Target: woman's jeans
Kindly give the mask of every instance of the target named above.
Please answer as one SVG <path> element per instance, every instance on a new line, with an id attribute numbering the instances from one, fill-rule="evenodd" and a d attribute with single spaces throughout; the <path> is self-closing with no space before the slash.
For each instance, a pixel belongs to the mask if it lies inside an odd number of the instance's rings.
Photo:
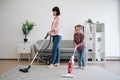
<path id="1" fill-rule="evenodd" d="M 78 51 L 78 66 L 81 67 L 85 67 L 86 62 L 85 57 L 86 59 L 86 51 L 84 47 L 80 52 L 80 50 L 76 50 Z"/>
<path id="2" fill-rule="evenodd" d="M 57 35 L 55 36 L 53 36 L 53 42 L 52 53 L 52 57 L 51 64 L 60 63 L 60 52 L 59 47 L 62 37 L 63 36 Z"/>

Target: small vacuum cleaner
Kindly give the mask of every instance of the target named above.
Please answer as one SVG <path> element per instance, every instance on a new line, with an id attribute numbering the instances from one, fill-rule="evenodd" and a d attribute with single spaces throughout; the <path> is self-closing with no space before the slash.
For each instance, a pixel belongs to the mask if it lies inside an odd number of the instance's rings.
<path id="1" fill-rule="evenodd" d="M 31 67 L 31 66 L 33 63 L 38 54 L 40 54 L 39 51 L 35 54 L 35 55 L 33 59 L 30 64 L 29 64 L 27 68 L 21 69 L 18 70 L 25 73 L 27 73 L 28 72 Z M 45 41 L 49 35 L 47 34 L 44 39 L 40 47 L 39 48 L 40 51 L 43 45 L 44 45 Z M 51 43 L 49 43 L 46 49 L 45 50 L 47 49 L 50 44 Z M 42 59 L 41 61 L 43 61 Z M 50 39 L 51 39 L 51 38 L 50 37 Z M 42 52 L 43 54 L 43 51 Z"/>
<path id="2" fill-rule="evenodd" d="M 73 78 L 76 76 L 71 74 L 73 70 L 74 66 L 74 60 L 76 49 L 75 47 L 74 52 L 71 58 L 68 63 L 68 73 L 67 74 L 63 74 L 62 77 L 66 77 Z"/>

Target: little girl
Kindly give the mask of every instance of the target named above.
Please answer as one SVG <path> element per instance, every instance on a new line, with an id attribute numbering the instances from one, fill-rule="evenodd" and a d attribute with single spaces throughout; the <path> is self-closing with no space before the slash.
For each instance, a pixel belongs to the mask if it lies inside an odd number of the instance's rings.
<path id="1" fill-rule="evenodd" d="M 75 48 L 77 48 L 78 56 L 78 67 L 77 65 L 76 69 L 81 69 L 79 68 L 84 69 L 85 65 L 85 49 L 84 36 L 83 31 L 84 33 L 84 27 L 80 25 L 76 25 L 75 28 L 74 39 L 73 43 L 74 43 Z"/>

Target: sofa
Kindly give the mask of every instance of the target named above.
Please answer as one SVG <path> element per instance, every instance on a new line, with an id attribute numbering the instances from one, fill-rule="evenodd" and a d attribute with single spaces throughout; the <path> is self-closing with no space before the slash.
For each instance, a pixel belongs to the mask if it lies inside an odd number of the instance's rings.
<path id="1" fill-rule="evenodd" d="M 60 44 L 60 59 L 63 60 L 69 60 L 73 53 L 74 53 L 74 49 L 73 40 L 62 40 Z M 43 51 L 45 52 L 41 54 L 41 52 L 45 49 L 49 42 L 49 40 L 45 40 L 45 42 L 41 49 L 39 50 L 38 50 L 41 45 L 41 44 L 43 41 L 44 40 L 40 40 L 36 42 L 34 46 L 34 50 L 35 52 L 39 51 L 40 55 L 40 57 L 42 57 L 44 59 L 51 58 L 50 57 L 52 54 L 52 46 L 53 44 L 51 39 L 51 43 L 47 50 Z M 76 56 L 78 55 L 76 54 L 75 54 Z M 46 57 L 47 57 L 48 58 L 46 58 Z"/>

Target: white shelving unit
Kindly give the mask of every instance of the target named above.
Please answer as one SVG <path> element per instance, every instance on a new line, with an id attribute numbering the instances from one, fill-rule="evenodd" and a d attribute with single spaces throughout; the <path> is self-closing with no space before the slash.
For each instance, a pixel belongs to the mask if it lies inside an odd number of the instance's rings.
<path id="1" fill-rule="evenodd" d="M 85 34 L 86 48 L 86 61 L 105 61 L 105 24 L 103 23 L 96 23 L 90 26 L 86 24 L 85 27 Z"/>
<path id="2" fill-rule="evenodd" d="M 96 61 L 105 61 L 105 24 L 103 23 L 99 23 L 95 24 L 95 52 L 96 56 L 94 57 L 96 57 Z"/>

